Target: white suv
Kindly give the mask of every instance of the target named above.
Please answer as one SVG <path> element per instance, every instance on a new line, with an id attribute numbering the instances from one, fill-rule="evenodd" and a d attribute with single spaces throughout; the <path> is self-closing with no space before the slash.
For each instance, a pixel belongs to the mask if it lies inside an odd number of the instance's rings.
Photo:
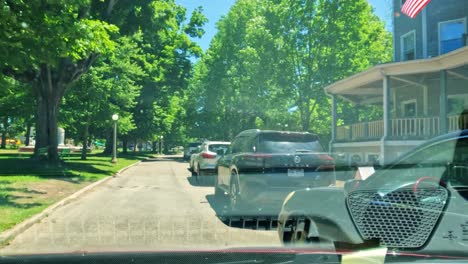
<path id="1" fill-rule="evenodd" d="M 219 157 L 218 153 L 222 150 L 225 154 L 228 148 L 229 148 L 230 142 L 216 141 L 206 141 L 199 147 L 199 151 L 191 156 L 190 161 L 190 169 L 194 176 L 203 176 L 214 173 L 216 168 L 216 164 Z"/>

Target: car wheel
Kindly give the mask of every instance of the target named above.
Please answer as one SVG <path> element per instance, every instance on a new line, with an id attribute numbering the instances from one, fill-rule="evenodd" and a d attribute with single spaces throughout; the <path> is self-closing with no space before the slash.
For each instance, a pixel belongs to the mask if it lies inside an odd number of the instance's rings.
<path id="1" fill-rule="evenodd" d="M 192 163 L 191 165 L 190 163 L 190 170 L 192 178 L 194 176 L 196 176 L 195 170 Z"/>
<path id="2" fill-rule="evenodd" d="M 242 211 L 242 209 L 245 209 L 240 193 L 238 182 L 235 180 L 237 176 L 233 173 L 231 176 L 230 188 L 229 197 L 229 208 L 232 214 L 233 213 L 238 213 Z"/>

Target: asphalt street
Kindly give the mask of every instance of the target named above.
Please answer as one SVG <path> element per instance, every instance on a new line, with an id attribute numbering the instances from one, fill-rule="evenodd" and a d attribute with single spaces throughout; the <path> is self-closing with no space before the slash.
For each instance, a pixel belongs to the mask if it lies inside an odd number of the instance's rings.
<path id="1" fill-rule="evenodd" d="M 165 157 L 143 162 L 99 186 L 72 202 L 62 207 L 12 240 L 9 245 L 0 250 L 0 254 L 50 253 L 69 252 L 146 251 L 197 249 L 217 249 L 252 246 L 279 246 L 280 244 L 276 231 L 250 230 L 229 227 L 216 217 L 217 202 L 213 195 L 213 187 L 197 185 L 187 170 L 188 164 L 175 157 Z"/>

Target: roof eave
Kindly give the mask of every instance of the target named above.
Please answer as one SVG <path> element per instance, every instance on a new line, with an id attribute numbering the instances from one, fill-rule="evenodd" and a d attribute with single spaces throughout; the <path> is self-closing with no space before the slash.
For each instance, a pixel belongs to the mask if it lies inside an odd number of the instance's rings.
<path id="1" fill-rule="evenodd" d="M 463 47 L 452 52 L 436 57 L 428 59 L 423 59 L 378 65 L 367 70 L 334 83 L 324 88 L 327 94 L 339 94 L 344 91 L 357 88 L 376 81 L 383 80 L 385 76 L 392 76 L 413 74 L 426 73 L 455 68 L 464 65 L 468 63 L 468 47 Z"/>

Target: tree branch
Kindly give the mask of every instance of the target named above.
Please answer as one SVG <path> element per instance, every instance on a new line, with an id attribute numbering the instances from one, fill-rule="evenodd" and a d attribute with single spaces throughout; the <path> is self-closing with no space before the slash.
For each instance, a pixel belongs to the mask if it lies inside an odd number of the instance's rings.
<path id="1" fill-rule="evenodd" d="M 110 16 L 115 5 L 116 3 L 117 5 L 118 0 L 110 0 L 106 11 L 106 15 L 109 16 Z"/>
<path id="2" fill-rule="evenodd" d="M 6 76 L 10 77 L 18 81 L 26 83 L 30 83 L 34 81 L 34 80 L 38 78 L 38 71 L 36 70 L 30 70 L 22 72 L 18 72 L 18 71 L 12 68 L 7 67 L 2 69 L 2 74 Z"/>

